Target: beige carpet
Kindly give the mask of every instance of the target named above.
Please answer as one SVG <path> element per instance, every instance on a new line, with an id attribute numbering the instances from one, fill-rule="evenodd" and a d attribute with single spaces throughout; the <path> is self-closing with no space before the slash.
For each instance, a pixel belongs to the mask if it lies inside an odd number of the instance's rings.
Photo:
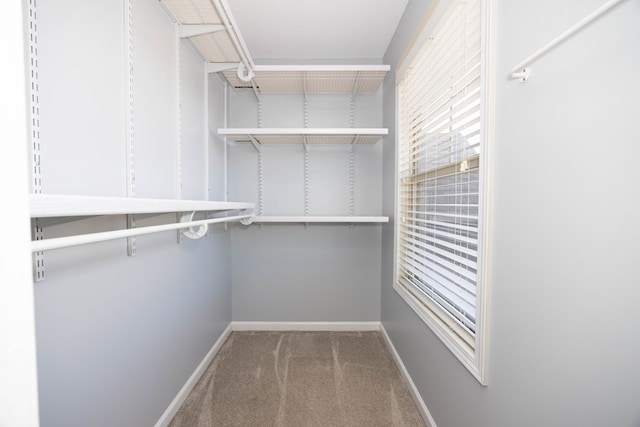
<path id="1" fill-rule="evenodd" d="M 425 425 L 401 378 L 380 334 L 376 332 L 233 332 L 171 423 L 169 427 L 250 426 L 262 427 L 345 426 L 421 426 Z"/>

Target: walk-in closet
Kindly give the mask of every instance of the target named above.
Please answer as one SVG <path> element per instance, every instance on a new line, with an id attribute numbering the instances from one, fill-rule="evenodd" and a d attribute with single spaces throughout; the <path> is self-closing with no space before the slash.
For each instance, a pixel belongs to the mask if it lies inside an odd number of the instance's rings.
<path id="1" fill-rule="evenodd" d="M 7 238 L 0 259 L 0 427 L 378 426 L 383 427 L 640 426 L 639 281 L 635 266 L 640 253 L 638 135 L 634 119 L 640 115 L 640 1 L 634 0 L 175 0 L 10 0 L 0 17 L 2 146 L 0 173 Z"/>

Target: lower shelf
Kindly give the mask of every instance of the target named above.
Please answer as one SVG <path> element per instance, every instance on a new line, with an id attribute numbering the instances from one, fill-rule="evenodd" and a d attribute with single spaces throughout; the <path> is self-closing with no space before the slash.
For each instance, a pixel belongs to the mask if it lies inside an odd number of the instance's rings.
<path id="1" fill-rule="evenodd" d="M 387 223 L 390 219 L 385 216 L 256 216 L 252 223 L 306 223 L 343 223 L 347 224 L 360 223 Z"/>

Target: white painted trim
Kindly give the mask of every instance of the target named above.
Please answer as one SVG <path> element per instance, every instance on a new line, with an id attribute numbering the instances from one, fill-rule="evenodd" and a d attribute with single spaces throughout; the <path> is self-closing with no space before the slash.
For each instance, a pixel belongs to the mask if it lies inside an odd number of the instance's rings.
<path id="1" fill-rule="evenodd" d="M 403 378 L 416 405 L 428 427 L 437 427 L 435 422 L 426 404 L 422 398 L 408 371 L 402 361 L 383 324 L 380 324 L 380 332 Z"/>
<path id="2" fill-rule="evenodd" d="M 155 425 L 155 427 L 167 427 L 175 416 L 182 405 L 203 374 L 232 332 L 232 324 L 229 324 L 201 362 L 178 393 L 171 403 L 159 419 Z"/>
<path id="3" fill-rule="evenodd" d="M 251 321 L 235 321 L 231 323 L 233 331 L 376 331 L 380 330 L 380 321 L 346 322 L 273 322 Z"/>

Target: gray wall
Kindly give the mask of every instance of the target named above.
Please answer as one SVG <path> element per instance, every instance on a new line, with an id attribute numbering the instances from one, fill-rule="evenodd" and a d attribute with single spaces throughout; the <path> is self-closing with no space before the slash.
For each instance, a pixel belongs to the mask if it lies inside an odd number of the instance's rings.
<path id="1" fill-rule="evenodd" d="M 377 321 L 380 315 L 380 260 L 381 226 L 373 224 L 357 225 L 340 225 L 267 224 L 246 226 L 236 225 L 232 226 L 233 321 Z M 304 148 L 300 146 L 263 146 L 263 215 L 301 216 L 305 214 L 304 163 Z M 309 215 L 349 215 L 349 146 L 309 146 L 308 160 L 309 188 Z M 379 215 L 381 211 L 382 141 L 374 145 L 354 146 L 354 215 Z M 259 202 L 258 153 L 251 144 L 230 144 L 229 149 L 229 199 Z M 262 127 L 304 127 L 304 99 L 302 95 L 262 95 Z M 308 127 L 349 127 L 349 96 L 316 95 L 308 98 Z M 255 95 L 229 92 L 229 127 L 258 127 L 258 110 Z M 382 127 L 382 90 L 377 94 L 356 97 L 354 127 Z"/>
<path id="2" fill-rule="evenodd" d="M 157 421 L 231 320 L 229 234 L 222 225 L 213 227 L 208 238 L 176 244 L 176 231 L 137 237 L 137 256 L 127 257 L 124 239 L 45 253 L 46 281 L 34 284 L 41 426 L 150 426 Z M 124 22 L 122 2 L 65 0 L 57 2 L 38 2 L 42 163 L 42 191 L 52 193 L 125 197 L 126 193 Z M 206 199 L 208 191 L 215 196 L 223 195 L 223 173 L 219 167 L 207 173 L 207 155 L 220 164 L 219 146 L 205 134 L 205 86 L 211 93 L 210 119 L 214 124 L 222 121 L 223 100 L 221 83 L 212 77 L 207 84 L 203 60 L 186 40 L 180 43 L 181 169 L 178 165 L 177 77 L 174 24 L 156 0 L 133 0 L 136 197 L 177 198 L 180 186 L 183 198 Z M 125 216 L 93 218 L 45 228 L 45 238 L 123 228 Z M 139 226 L 175 221 L 175 215 L 136 219 Z"/>
<path id="3" fill-rule="evenodd" d="M 466 426 L 640 426 L 640 357 L 639 310 L 640 288 L 635 265 L 640 251 L 640 203 L 637 198 L 640 174 L 634 163 L 640 151 L 636 119 L 640 113 L 638 74 L 640 54 L 636 41 L 640 39 L 640 3 L 626 2 L 532 65 L 533 75 L 525 85 L 508 79 L 508 69 L 602 4 L 600 0 L 538 1 L 497 1 L 496 29 L 497 45 L 492 256 L 489 312 L 488 387 L 483 388 L 404 303 L 392 288 L 393 233 L 391 225 L 383 229 L 382 321 L 439 427 Z M 410 3 L 384 61 L 395 66 L 428 3 L 415 0 Z M 393 215 L 394 136 L 385 141 L 384 166 L 384 213 Z M 394 86 L 392 77 L 385 84 L 385 126 L 394 127 Z"/>

